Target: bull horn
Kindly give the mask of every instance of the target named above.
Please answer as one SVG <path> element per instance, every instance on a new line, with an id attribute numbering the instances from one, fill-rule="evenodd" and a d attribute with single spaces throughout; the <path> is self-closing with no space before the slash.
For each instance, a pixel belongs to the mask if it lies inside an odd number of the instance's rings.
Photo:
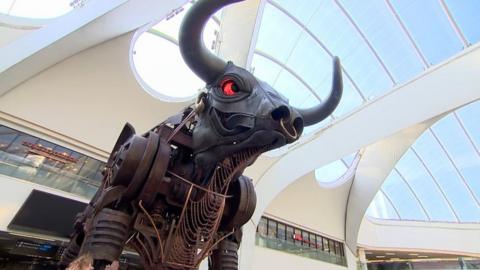
<path id="1" fill-rule="evenodd" d="M 318 123 L 328 117 L 335 109 L 339 103 L 342 95 L 343 90 L 343 86 L 341 68 L 340 62 L 338 57 L 334 57 L 333 62 L 333 76 L 332 89 L 328 98 L 318 105 L 314 107 L 306 109 L 296 109 L 301 115 L 303 119 L 305 126 L 309 126 Z"/>
<path id="2" fill-rule="evenodd" d="M 179 38 L 179 45 L 181 54 L 184 60 L 191 70 L 204 81 L 208 84 L 213 82 L 224 70 L 226 64 L 223 60 L 211 53 L 204 45 L 202 36 L 203 30 L 209 18 L 218 10 L 227 5 L 242 0 L 200 0 L 191 7 L 185 16 L 180 27 Z"/>

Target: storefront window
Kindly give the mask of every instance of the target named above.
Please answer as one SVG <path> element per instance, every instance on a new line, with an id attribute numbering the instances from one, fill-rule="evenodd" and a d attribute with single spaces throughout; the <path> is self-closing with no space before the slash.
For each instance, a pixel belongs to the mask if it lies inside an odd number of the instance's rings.
<path id="1" fill-rule="evenodd" d="M 72 150 L 45 140 L 18 131 L 4 126 L 0 125 L 0 174 L 6 175 L 79 195 L 86 198 L 91 198 L 96 191 L 100 184 L 102 179 L 102 171 L 105 167 L 105 163 L 76 152 Z"/>

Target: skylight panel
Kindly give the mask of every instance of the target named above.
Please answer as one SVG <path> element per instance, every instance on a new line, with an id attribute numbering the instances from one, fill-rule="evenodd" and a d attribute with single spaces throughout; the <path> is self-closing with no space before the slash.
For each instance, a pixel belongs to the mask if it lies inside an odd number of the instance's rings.
<path id="1" fill-rule="evenodd" d="M 146 91 L 153 96 L 162 100 L 178 102 L 192 100 L 206 84 L 192 72 L 184 62 L 178 47 L 178 33 L 182 19 L 191 4 L 187 4 L 174 16 L 161 21 L 149 29 L 145 29 L 143 33 L 139 34 L 135 42 L 132 54 L 133 64 L 137 79 Z M 212 51 L 215 50 L 213 46 L 219 26 L 214 19 L 210 19 L 205 28 L 203 33 L 203 37 L 206 47 Z"/>

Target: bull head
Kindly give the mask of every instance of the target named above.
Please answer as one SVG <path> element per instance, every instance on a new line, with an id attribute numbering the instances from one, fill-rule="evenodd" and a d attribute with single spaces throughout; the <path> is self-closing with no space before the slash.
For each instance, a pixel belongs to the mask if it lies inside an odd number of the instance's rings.
<path id="1" fill-rule="evenodd" d="M 334 57 L 334 66 L 332 90 L 328 98 L 320 104 L 314 107 L 306 109 L 300 109 L 289 105 L 288 100 L 266 83 L 254 77 L 250 72 L 229 62 L 225 62 L 205 48 L 202 38 L 202 31 L 209 18 L 218 10 L 227 5 L 242 0 L 200 0 L 193 5 L 185 17 L 180 28 L 179 43 L 182 57 L 191 70 L 205 82 L 207 91 L 205 95 L 201 97 L 202 107 L 199 111 L 197 124 L 193 131 L 193 144 L 195 159 L 198 166 L 210 166 L 226 156 L 245 149 L 255 147 L 266 151 L 277 148 L 297 140 L 302 133 L 304 127 L 318 123 L 330 115 L 338 105 L 342 94 L 342 85 L 341 68 L 338 58 Z"/>

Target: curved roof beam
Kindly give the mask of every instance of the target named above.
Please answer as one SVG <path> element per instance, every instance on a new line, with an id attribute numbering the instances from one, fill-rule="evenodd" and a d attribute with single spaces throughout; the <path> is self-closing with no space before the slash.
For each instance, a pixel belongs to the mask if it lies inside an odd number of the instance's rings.
<path id="1" fill-rule="evenodd" d="M 391 0 L 385 0 L 385 2 L 388 8 L 395 18 L 397 22 L 400 26 L 404 33 L 407 37 L 414 49 L 414 50 L 419 58 L 420 58 L 423 65 L 424 69 L 428 68 L 430 65 L 414 40 L 412 36 L 395 10 L 390 1 Z"/>
<path id="2" fill-rule="evenodd" d="M 387 200 L 394 210 L 399 219 L 402 219 L 400 214 L 398 210 L 391 199 L 390 198 L 383 190 L 384 189 L 380 189 L 379 192 L 381 192 L 383 195 Z"/>
<path id="3" fill-rule="evenodd" d="M 392 169 L 399 175 L 402 180 L 406 185 L 417 201 L 421 208 L 423 213 L 424 213 L 428 220 L 431 221 L 430 214 L 429 216 L 428 212 L 417 194 L 414 189 L 405 178 L 402 173 L 400 173 L 398 169 L 395 167 Z"/>
<path id="4" fill-rule="evenodd" d="M 480 68 L 477 64 L 480 54 L 480 44 L 468 48 L 452 58 L 428 70 L 416 78 L 396 88 L 375 100 L 364 105 L 350 114 L 340 118 L 290 148 L 289 152 L 273 162 L 269 167 L 258 179 L 255 184 L 258 196 L 257 207 L 252 220 L 258 220 L 264 210 L 275 196 L 301 176 L 319 167 L 329 163 L 362 148 L 367 147 L 367 151 L 373 143 L 398 133 L 413 136 L 405 145 L 405 151 L 430 124 L 422 123 L 473 101 L 480 99 Z M 382 179 L 378 186 L 361 187 L 355 192 L 355 183 L 363 183 L 355 180 L 350 194 L 347 211 L 346 238 L 351 250 L 355 250 L 359 227 L 365 212 L 374 196 L 381 186 Z M 391 165 L 378 167 L 378 163 L 369 167 L 364 167 L 360 164 L 357 170 L 357 176 L 360 169 L 385 170 L 385 176 L 390 172 L 396 163 L 392 161 Z M 369 129 L 358 129 L 352 137 L 351 126 L 361 126 L 368 121 Z M 418 128 L 418 135 L 412 135 L 406 131 L 412 128 Z M 299 159 L 303 162 L 297 166 L 291 166 L 292 162 Z M 365 198 L 363 191 L 371 192 L 371 198 Z M 390 150 L 386 158 L 391 159 L 392 155 Z M 254 163 L 252 170 L 256 168 Z"/>
<path id="5" fill-rule="evenodd" d="M 31 77 L 73 55 L 81 51 L 134 30 L 154 20 L 164 18 L 177 8 L 185 4 L 188 0 L 159 1 L 145 0 L 132 1 L 122 0 L 113 0 L 111 1 L 89 1 L 83 7 L 70 12 L 47 25 L 11 43 L 0 49 L 0 96 Z"/>
<path id="6" fill-rule="evenodd" d="M 470 134 L 466 129 L 462 121 L 458 115 L 457 112 L 454 112 L 453 114 L 455 118 L 458 122 L 462 129 L 464 133 L 467 137 L 469 141 L 475 150 L 478 156 L 480 157 L 480 151 L 476 144 L 474 142 Z"/>
<path id="7" fill-rule="evenodd" d="M 333 60 L 334 54 L 320 41 L 318 37 L 316 37 L 314 33 L 309 30 L 306 26 L 290 13 L 285 9 L 278 4 L 270 0 L 267 2 L 272 5 L 272 6 L 276 8 L 287 16 L 305 31 Z M 349 80 L 352 84 L 364 102 L 367 100 L 362 92 L 359 88 L 346 69 L 342 66 L 342 70 L 344 74 Z"/>
<path id="8" fill-rule="evenodd" d="M 385 0 L 386 5 L 398 23 L 414 49 L 417 55 L 420 59 L 425 69 L 430 67 L 430 65 L 423 54 L 420 50 L 413 38 L 389 0 Z M 450 24 L 459 38 L 462 42 L 465 48 L 470 45 L 463 34 L 461 30 L 456 23 L 451 14 L 444 0 L 440 0 L 440 4 L 442 9 L 445 13 Z M 422 159 L 415 150 L 412 145 L 411 149 L 419 159 L 433 180 L 436 186 L 438 187 L 449 206 L 457 221 L 460 221 L 459 217 L 448 198 L 443 189 L 442 189 L 433 175 Z M 467 137 L 477 153 L 480 157 L 480 152 L 478 148 L 473 141 L 473 140 L 463 124 L 461 120 L 458 116 L 456 112 L 452 112 L 454 116 L 460 125 L 463 131 Z M 452 165 L 458 170 L 454 164 Z M 467 183 L 464 181 L 465 185 Z"/>
<path id="9" fill-rule="evenodd" d="M 255 53 L 273 62 L 278 65 L 283 69 L 290 73 L 293 76 L 303 85 L 314 95 L 319 102 L 323 101 L 322 100 L 321 98 L 307 82 L 299 75 L 294 71 L 277 59 L 270 55 L 264 52 L 257 49 L 256 48 Z"/>
<path id="10" fill-rule="evenodd" d="M 335 3 L 346 17 L 361 37 L 367 46 L 374 55 L 377 60 L 380 64 L 387 75 L 391 81 L 394 85 L 397 83 L 393 76 L 381 58 L 371 44 L 368 39 L 358 26 L 350 15 L 341 4 L 338 0 L 334 0 Z"/>
<path id="11" fill-rule="evenodd" d="M 448 152 L 446 148 L 436 134 L 431 127 L 429 129 L 431 133 L 444 152 L 454 168 L 457 174 L 461 179 L 463 183 L 464 183 L 470 194 L 478 206 L 480 207 L 480 203 L 479 198 L 477 198 L 475 194 L 465 178 L 458 168 L 450 154 Z"/>
<path id="12" fill-rule="evenodd" d="M 412 145 L 410 148 L 415 155 L 420 161 L 423 167 L 424 167 L 434 183 L 441 193 L 443 197 L 447 203 L 451 212 L 452 212 L 455 217 L 457 222 L 460 222 L 460 219 L 458 215 L 452 205 L 445 192 L 442 187 L 441 187 L 431 171 L 423 159 L 418 153 Z"/>
<path id="13" fill-rule="evenodd" d="M 154 35 L 167 41 L 168 41 L 177 46 L 179 46 L 179 44 L 178 40 L 160 31 L 153 28 L 150 29 L 146 31 L 146 32 Z"/>
<path id="14" fill-rule="evenodd" d="M 329 181 L 323 182 L 318 179 L 316 175 L 316 171 L 322 168 L 323 167 L 316 168 L 314 175 L 316 176 L 314 177 L 318 186 L 325 188 L 334 188 L 339 187 L 345 184 L 345 183 L 353 181 L 356 171 L 361 160 L 361 154 L 357 153 L 357 154 L 353 161 L 351 165 L 347 165 L 349 164 L 342 158 L 340 160 L 345 166 L 346 168 L 342 175 L 331 181 Z"/>
<path id="15" fill-rule="evenodd" d="M 400 131 L 386 138 L 368 146 L 365 148 L 361 159 L 353 182 L 351 187 L 346 209 L 345 232 L 345 242 L 352 252 L 357 251 L 357 242 L 359 229 L 367 210 L 377 193 L 381 188 L 385 180 L 394 168 L 397 163 L 410 146 L 436 119 L 434 119 L 411 127 Z M 398 210 L 388 196 L 386 196 L 400 218 Z"/>
<path id="16" fill-rule="evenodd" d="M 465 37 L 465 36 L 458 25 L 455 21 L 446 4 L 444 0 L 440 0 L 440 5 L 446 16 L 451 26 L 454 30 L 456 34 L 461 41 L 464 47 L 465 48 L 469 46 L 470 44 Z"/>

